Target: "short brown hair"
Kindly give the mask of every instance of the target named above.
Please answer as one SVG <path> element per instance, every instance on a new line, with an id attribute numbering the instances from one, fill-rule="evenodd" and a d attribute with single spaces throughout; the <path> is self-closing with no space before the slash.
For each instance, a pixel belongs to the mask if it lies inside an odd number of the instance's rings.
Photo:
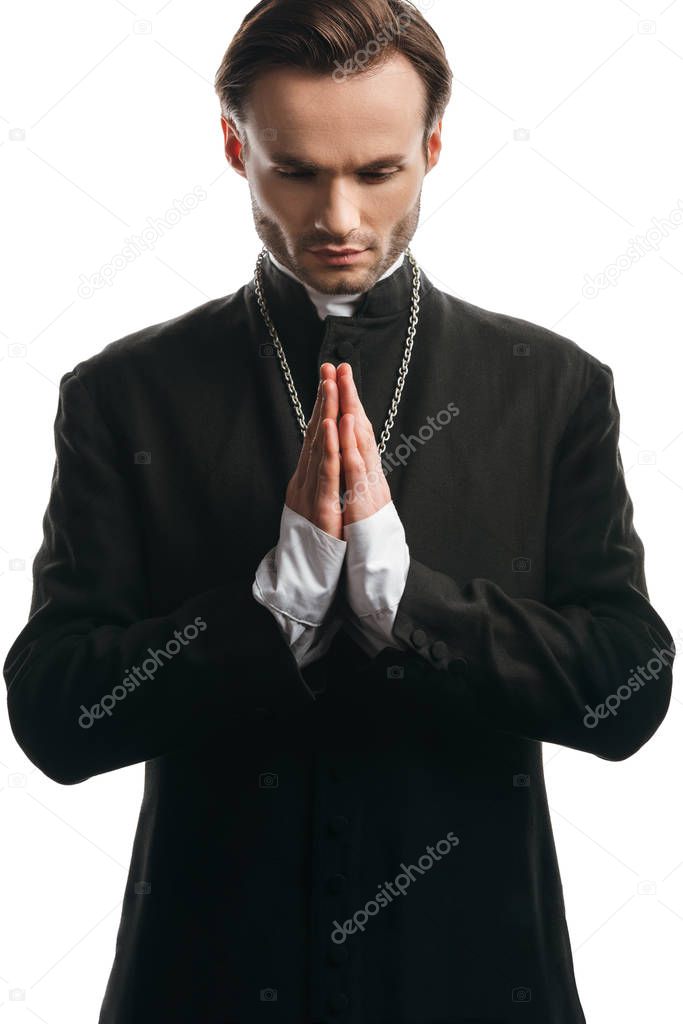
<path id="1" fill-rule="evenodd" d="M 335 68 L 358 65 L 361 72 L 380 66 L 398 51 L 410 60 L 426 86 L 426 102 L 423 114 L 425 128 L 423 142 L 424 150 L 451 98 L 453 75 L 441 40 L 414 4 L 406 0 L 261 0 L 244 19 L 225 54 L 215 78 L 215 87 L 224 117 L 239 127 L 246 124 L 250 89 L 259 74 L 277 66 L 299 68 L 321 74 L 331 74 Z M 377 49 L 371 53 L 368 48 L 374 40 Z M 367 60 L 359 61 L 360 54 L 367 54 Z"/>

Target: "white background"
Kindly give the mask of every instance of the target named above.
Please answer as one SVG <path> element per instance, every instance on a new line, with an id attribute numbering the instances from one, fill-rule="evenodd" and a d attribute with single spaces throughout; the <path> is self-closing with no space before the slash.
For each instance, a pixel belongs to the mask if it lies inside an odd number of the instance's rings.
<path id="1" fill-rule="evenodd" d="M 569 337 L 612 367 L 622 416 L 621 450 L 646 560 L 650 598 L 680 644 L 683 630 L 680 597 L 680 524 L 683 512 L 683 414 L 680 407 L 683 229 L 672 222 L 643 259 L 625 260 L 614 284 L 590 298 L 584 283 L 626 255 L 632 239 L 683 208 L 683 1 L 574 0 L 573 4 L 533 0 L 437 0 L 422 5 L 446 47 L 456 78 L 440 164 L 424 183 L 422 221 L 411 247 L 434 285 L 478 305 L 531 320 Z M 145 0 L 47 3 L 5 3 L 0 30 L 1 305 L 0 310 L 0 398 L 3 502 L 0 506 L 0 582 L 2 658 L 26 620 L 31 595 L 31 564 L 39 546 L 54 460 L 53 431 L 60 376 L 116 338 L 237 290 L 250 279 L 261 246 L 253 227 L 247 185 L 225 162 L 213 78 L 224 51 L 251 4 L 171 0 L 159 8 Z M 619 764 L 553 745 L 544 746 L 547 783 L 580 995 L 589 1024 L 683 1023 L 683 817 L 681 813 L 682 700 L 675 687 L 668 716 L 649 744 Z M 4 715 L 0 727 L 0 1023 L 93 1024 L 108 978 L 143 779 L 141 764 L 67 788 L 47 779 L 23 757 Z M 175 225 L 158 232 L 156 245 L 114 275 L 111 285 L 84 297 L 81 282 L 113 262 L 130 236 L 139 234 L 198 186 L 208 195 Z"/>

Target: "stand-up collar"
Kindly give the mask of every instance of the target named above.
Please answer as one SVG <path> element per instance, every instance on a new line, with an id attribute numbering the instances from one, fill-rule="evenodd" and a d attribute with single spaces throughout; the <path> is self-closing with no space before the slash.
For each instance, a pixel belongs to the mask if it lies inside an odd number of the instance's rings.
<path id="1" fill-rule="evenodd" d="M 306 291 L 317 310 L 319 318 L 323 320 L 328 316 L 352 316 L 361 305 L 365 292 L 361 292 L 353 294 L 327 294 L 318 290 L 307 284 L 285 266 L 269 251 L 269 257 L 277 268 L 304 285 Z M 405 257 L 405 249 L 390 268 L 382 274 L 379 281 L 389 277 L 399 268 Z"/>
<path id="2" fill-rule="evenodd" d="M 413 267 L 406 254 L 401 265 L 394 273 L 378 282 L 362 296 L 359 306 L 353 316 L 329 316 L 322 321 L 303 284 L 278 268 L 267 255 L 261 264 L 264 293 L 271 316 L 276 325 L 295 322 L 301 332 L 307 335 L 321 336 L 327 323 L 343 323 L 352 329 L 357 326 L 367 330 L 377 326 L 388 318 L 403 316 L 409 311 L 412 299 Z M 421 271 L 421 298 L 433 287 Z M 249 289 L 254 290 L 253 278 Z"/>

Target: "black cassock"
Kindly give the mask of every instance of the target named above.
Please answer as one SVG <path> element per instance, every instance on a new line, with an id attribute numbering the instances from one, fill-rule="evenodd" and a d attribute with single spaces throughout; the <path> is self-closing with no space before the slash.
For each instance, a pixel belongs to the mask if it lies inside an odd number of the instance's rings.
<path id="1" fill-rule="evenodd" d="M 19 746 L 48 777 L 67 785 L 144 760 L 145 784 L 111 974 L 99 1024 L 453 1024 L 462 1023 L 583 1024 L 544 783 L 542 740 L 616 761 L 631 756 L 652 736 L 667 712 L 671 691 L 672 634 L 648 601 L 643 558 L 618 448 L 619 420 L 611 369 L 570 340 L 529 322 L 481 309 L 440 291 L 422 274 L 419 324 L 402 398 L 384 459 L 393 499 L 404 526 L 412 563 L 393 631 L 410 650 L 385 649 L 372 660 L 342 628 L 325 657 L 300 672 L 272 614 L 251 596 L 256 566 L 277 540 L 285 492 L 303 442 L 277 356 L 257 305 L 253 280 L 235 293 L 109 344 L 62 377 L 55 429 L 57 463 L 35 571 L 31 615 L 5 662 L 10 720 Z M 265 259 L 264 289 L 307 419 L 312 411 L 322 362 L 349 361 L 378 441 L 394 392 L 408 328 L 412 278 L 410 261 L 367 293 L 355 316 L 320 320 L 303 287 Z M 342 580 L 332 612 L 347 615 Z"/>

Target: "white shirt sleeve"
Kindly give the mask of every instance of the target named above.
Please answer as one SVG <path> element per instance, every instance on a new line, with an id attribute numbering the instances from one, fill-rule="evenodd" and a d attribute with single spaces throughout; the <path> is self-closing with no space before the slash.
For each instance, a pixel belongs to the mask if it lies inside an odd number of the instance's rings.
<path id="1" fill-rule="evenodd" d="M 258 567 L 252 588 L 253 598 L 270 609 L 290 645 L 300 669 L 324 655 L 343 620 L 338 616 L 324 622 L 334 599 L 342 569 L 347 543 L 327 533 L 285 504 L 282 511 L 278 544 L 265 555 Z"/>
<path id="2" fill-rule="evenodd" d="M 347 620 L 346 627 L 355 641 L 371 658 L 388 646 L 406 651 L 407 646 L 392 636 L 392 628 L 408 574 L 410 556 L 403 527 L 394 504 L 390 503 L 362 521 L 344 527 L 344 541 L 333 537 L 285 505 L 282 512 L 278 544 L 265 555 L 258 567 L 252 589 L 253 597 L 270 610 L 279 624 L 301 669 L 323 656 L 344 621 L 338 616 L 323 622 L 332 604 L 345 561 L 348 603 L 356 618 Z"/>
<path id="3" fill-rule="evenodd" d="M 397 609 L 404 591 L 410 564 L 410 554 L 403 525 L 392 501 L 370 516 L 344 527 L 343 533 L 348 545 L 346 554 L 345 567 L 348 602 L 358 621 L 353 636 L 371 657 L 388 646 L 407 651 L 407 645 L 391 635 Z"/>

